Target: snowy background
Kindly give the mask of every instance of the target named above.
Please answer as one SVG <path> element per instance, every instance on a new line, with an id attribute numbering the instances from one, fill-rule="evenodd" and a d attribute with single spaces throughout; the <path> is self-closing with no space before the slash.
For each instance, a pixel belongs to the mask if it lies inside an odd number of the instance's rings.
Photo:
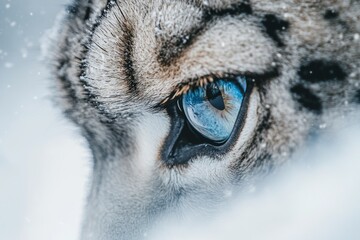
<path id="1" fill-rule="evenodd" d="M 53 25 L 56 15 L 64 6 L 65 0 L 52 1 L 44 0 L 21 1 L 9 0 L 0 0 L 0 240 L 74 240 L 78 237 L 83 202 L 85 197 L 86 179 L 90 163 L 90 158 L 85 144 L 74 127 L 62 117 L 58 110 L 51 102 L 50 80 L 44 64 L 40 62 L 40 40 L 46 30 Z M 360 186 L 360 132 L 357 120 L 350 129 L 339 128 L 334 132 L 327 133 L 319 144 L 314 144 L 305 154 L 301 155 L 299 163 L 288 166 L 259 189 L 255 188 L 251 193 L 238 199 L 214 219 L 191 222 L 162 226 L 153 233 L 148 234 L 156 240 L 192 239 L 196 240 L 225 239 L 262 239 L 317 239 L 339 239 L 356 240 L 360 239 Z"/>
<path id="2" fill-rule="evenodd" d="M 53 25 L 56 15 L 65 6 L 66 0 L 29 0 L 25 1 L 7 0 L 0 0 L 0 240 L 72 240 L 77 238 L 84 195 L 84 187 L 89 160 L 85 145 L 79 137 L 75 128 L 63 118 L 56 107 L 54 107 L 50 99 L 51 93 L 49 89 L 49 77 L 44 65 L 40 60 L 40 40 L 45 31 Z"/>

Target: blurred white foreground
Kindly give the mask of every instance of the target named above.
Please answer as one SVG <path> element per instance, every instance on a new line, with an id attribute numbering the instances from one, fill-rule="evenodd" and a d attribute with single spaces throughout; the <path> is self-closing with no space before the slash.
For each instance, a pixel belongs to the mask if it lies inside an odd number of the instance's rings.
<path id="1" fill-rule="evenodd" d="M 0 240 L 78 240 L 81 218 L 81 214 L 85 197 L 85 181 L 90 160 L 84 143 L 72 126 L 59 113 L 59 109 L 50 103 L 52 93 L 48 87 L 51 83 L 46 65 L 40 62 L 40 39 L 43 35 L 45 30 L 52 26 L 56 15 L 69 0 L 36 0 L 26 1 L 0 0 L 0 7 Z"/>
<path id="2" fill-rule="evenodd" d="M 282 240 L 337 240 L 341 239 L 352 240 L 360 239 L 360 127 L 338 128 L 336 132 L 327 132 L 320 140 L 313 143 L 306 149 L 306 153 L 299 154 L 292 163 L 287 165 L 276 174 L 265 181 L 259 189 L 254 189 L 249 193 L 236 197 L 229 206 L 225 208 L 213 218 L 196 218 L 186 221 L 170 220 L 158 227 L 154 233 L 147 233 L 151 240 L 237 240 L 241 239 L 248 240 L 267 240 L 271 239 Z"/>

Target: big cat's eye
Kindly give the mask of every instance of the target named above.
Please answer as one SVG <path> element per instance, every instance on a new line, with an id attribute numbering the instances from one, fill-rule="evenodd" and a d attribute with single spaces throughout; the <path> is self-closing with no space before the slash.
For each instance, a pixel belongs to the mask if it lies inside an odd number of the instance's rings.
<path id="1" fill-rule="evenodd" d="M 214 143 L 220 144 L 225 142 L 230 136 L 233 130 L 242 105 L 247 87 L 246 79 L 243 77 L 237 77 L 231 80 L 225 79 L 219 79 L 202 87 L 195 88 L 190 90 L 181 98 L 179 103 L 185 115 L 189 125 L 198 133 L 203 137 Z"/>

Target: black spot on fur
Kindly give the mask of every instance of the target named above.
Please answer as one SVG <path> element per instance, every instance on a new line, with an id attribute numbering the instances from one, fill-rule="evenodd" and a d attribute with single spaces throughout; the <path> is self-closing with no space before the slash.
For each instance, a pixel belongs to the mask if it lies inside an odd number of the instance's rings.
<path id="1" fill-rule="evenodd" d="M 75 15 L 77 14 L 79 10 L 79 6 L 76 4 L 72 4 L 74 5 L 69 5 L 66 7 L 66 11 L 68 14 Z"/>
<path id="2" fill-rule="evenodd" d="M 359 89 L 355 95 L 355 99 L 356 103 L 360 104 L 360 91 Z"/>
<path id="3" fill-rule="evenodd" d="M 286 31 L 289 27 L 289 22 L 286 21 L 281 19 L 276 16 L 271 14 L 267 14 L 268 15 L 265 15 L 263 21 L 262 19 L 262 24 L 264 25 L 266 33 L 276 42 L 279 47 L 283 47 L 285 45 L 284 44 L 278 35 L 282 32 Z"/>
<path id="4" fill-rule="evenodd" d="M 302 85 L 300 84 L 296 84 L 298 85 L 293 86 L 290 90 L 294 99 L 304 107 L 309 110 L 315 112 L 313 113 L 320 114 L 322 111 L 322 106 L 320 98 L 313 93 Z"/>
<path id="5" fill-rule="evenodd" d="M 264 132 L 270 129 L 272 120 L 271 119 L 271 112 L 269 111 L 267 111 L 262 120 L 258 126 L 257 131 L 255 131 L 259 134 Z"/>
<path id="6" fill-rule="evenodd" d="M 325 81 L 338 80 L 343 80 L 346 78 L 346 74 L 342 68 L 338 63 L 334 61 L 320 60 L 313 60 L 301 66 L 298 74 L 303 80 L 314 83 L 317 82 Z"/>
<path id="7" fill-rule="evenodd" d="M 81 2 L 83 1 L 77 0 L 72 3 L 72 4 L 67 6 L 66 9 L 67 12 L 70 16 L 75 17 L 76 17 L 83 20 L 84 21 L 88 20 L 90 17 L 92 12 L 92 8 L 91 7 L 93 3 L 92 0 L 88 0 L 88 2 L 86 3 Z"/>
<path id="8" fill-rule="evenodd" d="M 329 9 L 325 12 L 324 17 L 327 21 L 328 20 L 334 19 L 338 17 L 339 15 L 339 13 L 333 9 Z"/>
<path id="9" fill-rule="evenodd" d="M 92 11 L 92 10 L 91 6 L 93 5 L 93 1 L 91 0 L 89 0 L 89 2 L 87 8 L 85 12 L 85 15 L 83 19 L 85 21 L 89 19 L 91 15 Z"/>

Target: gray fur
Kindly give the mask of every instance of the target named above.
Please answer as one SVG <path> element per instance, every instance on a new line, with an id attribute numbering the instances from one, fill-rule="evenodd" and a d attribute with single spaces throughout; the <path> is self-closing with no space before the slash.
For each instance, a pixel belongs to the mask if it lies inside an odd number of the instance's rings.
<path id="1" fill-rule="evenodd" d="M 176 0 L 131 0 L 121 1 L 89 0 L 77 0 L 62 16 L 54 29 L 48 51 L 56 86 L 57 102 L 69 118 L 79 126 L 88 141 L 94 157 L 90 191 L 87 204 L 82 239 L 87 240 L 137 239 L 167 211 L 178 211 L 179 215 L 190 209 L 202 208 L 206 211 L 224 200 L 223 189 L 244 187 L 256 173 L 264 173 L 287 160 L 296 149 L 324 123 L 331 124 L 331 119 L 358 107 L 360 64 L 360 2 L 355 0 L 301 1 L 297 0 L 267 1 L 210 0 L 206 1 Z M 168 167 L 162 160 L 159 153 L 171 128 L 170 119 L 166 111 L 155 111 L 153 107 L 166 98 L 179 83 L 212 73 L 225 72 L 247 72 L 263 74 L 277 68 L 277 74 L 266 80 L 256 80 L 244 126 L 238 139 L 227 153 L 222 156 L 197 157 L 191 160 L 187 167 Z M 331 61 L 338 65 L 344 73 L 343 79 L 327 79 L 323 81 L 311 81 L 302 79 L 299 72 L 301 66 L 312 60 Z M 269 14 L 289 23 L 289 27 L 276 31 L 279 42 L 267 34 L 262 21 Z M 305 89 L 319 100 L 318 105 L 312 105 L 298 92 Z M 252 14 L 245 10 L 234 11 L 241 4 L 251 7 Z M 339 13 L 334 17 L 323 18 L 328 10 Z"/>

